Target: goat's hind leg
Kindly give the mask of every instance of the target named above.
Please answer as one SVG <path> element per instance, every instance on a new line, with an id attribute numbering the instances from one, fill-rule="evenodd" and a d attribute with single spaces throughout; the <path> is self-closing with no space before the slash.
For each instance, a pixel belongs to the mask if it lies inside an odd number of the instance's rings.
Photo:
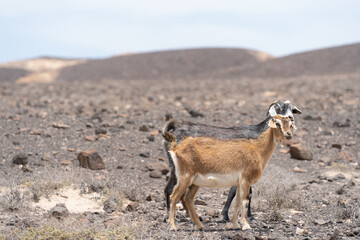
<path id="1" fill-rule="evenodd" d="M 189 177 L 181 177 L 180 179 L 179 177 L 177 184 L 174 189 L 170 197 L 170 201 L 171 201 L 170 205 L 169 220 L 170 226 L 170 230 L 177 230 L 176 224 L 175 221 L 175 217 L 176 205 L 177 203 L 180 199 L 183 194 L 184 194 L 191 182 Z"/>
<path id="2" fill-rule="evenodd" d="M 164 191 L 166 203 L 167 210 L 169 213 L 170 207 L 170 196 L 172 193 L 176 184 L 177 184 L 177 179 L 175 173 L 175 168 L 173 167 L 170 172 L 170 177 L 165 187 Z"/>
<path id="3" fill-rule="evenodd" d="M 165 149 L 169 162 L 170 172 L 170 176 L 168 181 L 164 189 L 164 192 L 167 210 L 169 213 L 170 207 L 170 196 L 172 193 L 176 184 L 177 184 L 177 179 L 175 171 L 175 166 L 171 155 L 169 151 L 170 151 L 169 146 L 169 142 L 165 141 L 164 140 L 164 145 Z M 181 198 L 181 201 L 183 206 L 187 213 L 188 213 L 188 210 L 185 204 L 183 198 L 184 198 L 184 194 Z"/>
<path id="4" fill-rule="evenodd" d="M 192 184 L 187 191 L 185 196 L 184 199 L 187 206 L 189 215 L 192 221 L 196 224 L 198 230 L 203 228 L 203 226 L 195 210 L 194 205 L 194 197 L 199 188 L 198 186 Z"/>

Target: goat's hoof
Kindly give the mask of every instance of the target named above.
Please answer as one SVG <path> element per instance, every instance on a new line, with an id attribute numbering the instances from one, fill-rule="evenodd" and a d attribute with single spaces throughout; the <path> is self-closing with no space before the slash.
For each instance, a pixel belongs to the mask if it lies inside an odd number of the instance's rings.
<path id="1" fill-rule="evenodd" d="M 232 225 L 234 229 L 240 228 L 240 226 L 237 222 L 233 222 Z"/>
<path id="2" fill-rule="evenodd" d="M 202 231 L 203 229 L 203 225 L 202 224 L 198 226 L 197 225 L 197 230 Z"/>
<path id="3" fill-rule="evenodd" d="M 199 215 L 199 219 L 202 223 L 203 219 L 201 216 L 200 217 Z"/>
<path id="4" fill-rule="evenodd" d="M 230 222 L 230 218 L 228 216 L 224 215 L 222 215 L 223 217 L 223 222 Z"/>
<path id="5" fill-rule="evenodd" d="M 242 229 L 243 231 L 251 229 L 250 225 L 248 224 L 244 224 L 242 227 Z"/>
<path id="6" fill-rule="evenodd" d="M 257 222 L 254 216 L 252 215 L 248 217 L 248 221 L 251 223 L 256 223 Z"/>
<path id="7" fill-rule="evenodd" d="M 177 231 L 177 229 L 176 225 L 171 225 L 170 230 L 171 231 Z"/>

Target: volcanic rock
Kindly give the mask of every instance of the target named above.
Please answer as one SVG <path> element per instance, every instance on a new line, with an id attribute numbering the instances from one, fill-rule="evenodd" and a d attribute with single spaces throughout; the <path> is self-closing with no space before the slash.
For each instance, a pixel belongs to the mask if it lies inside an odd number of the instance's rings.
<path id="1" fill-rule="evenodd" d="M 87 150 L 89 151 L 84 151 L 79 153 L 77 157 L 78 161 L 79 159 L 80 166 L 85 167 L 83 168 L 88 168 L 92 170 L 98 170 L 105 169 L 105 165 L 103 160 L 96 150 Z"/>
<path id="2" fill-rule="evenodd" d="M 149 176 L 152 178 L 161 178 L 162 176 L 162 174 L 160 170 L 153 170 L 155 171 L 151 171 Z"/>
<path id="3" fill-rule="evenodd" d="M 312 151 L 308 148 L 303 146 L 300 144 L 295 144 L 290 146 L 290 151 L 291 157 L 300 160 L 311 160 L 313 159 L 313 155 Z"/>
<path id="4" fill-rule="evenodd" d="M 28 156 L 24 153 L 20 153 L 16 155 L 15 155 L 12 160 L 13 165 L 14 164 L 21 165 L 26 165 L 28 162 Z"/>
<path id="5" fill-rule="evenodd" d="M 56 204 L 56 206 L 52 208 L 49 212 L 49 215 L 58 219 L 59 219 L 59 220 L 64 218 L 69 215 L 69 211 L 68 210 L 64 204 Z"/>
<path id="6" fill-rule="evenodd" d="M 164 175 L 166 175 L 169 171 L 169 166 L 166 164 L 162 162 L 147 162 L 146 164 L 146 168 L 150 170 L 151 171 L 158 170 Z"/>
<path id="7" fill-rule="evenodd" d="M 110 214 L 111 213 L 116 211 L 119 205 L 119 201 L 114 197 L 112 197 L 110 198 L 104 202 L 104 208 L 103 206 L 104 211 Z"/>

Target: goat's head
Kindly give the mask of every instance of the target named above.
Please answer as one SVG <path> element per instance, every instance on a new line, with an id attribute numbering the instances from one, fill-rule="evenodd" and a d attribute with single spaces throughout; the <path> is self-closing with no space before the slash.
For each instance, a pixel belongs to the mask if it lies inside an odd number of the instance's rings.
<path id="1" fill-rule="evenodd" d="M 302 111 L 300 110 L 295 106 L 291 104 L 289 100 L 281 101 L 283 100 L 280 100 L 273 102 L 269 107 L 267 115 L 269 115 L 272 117 L 273 117 L 278 114 L 280 114 L 284 116 L 288 116 L 292 122 L 293 120 L 294 122 L 294 118 L 293 114 L 302 114 Z"/>
<path id="2" fill-rule="evenodd" d="M 290 116 L 286 116 L 278 114 L 279 115 L 275 115 L 272 119 L 269 120 L 269 127 L 275 129 L 276 129 L 275 134 L 275 138 L 279 141 L 286 139 L 290 139 L 292 138 L 292 134 L 291 129 L 296 129 L 295 123 L 288 117 Z"/>

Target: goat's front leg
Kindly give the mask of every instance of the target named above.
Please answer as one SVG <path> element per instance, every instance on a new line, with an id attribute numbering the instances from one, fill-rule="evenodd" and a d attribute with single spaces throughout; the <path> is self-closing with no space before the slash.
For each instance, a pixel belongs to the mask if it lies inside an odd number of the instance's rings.
<path id="1" fill-rule="evenodd" d="M 254 216 L 251 212 L 251 208 L 252 192 L 252 187 L 250 187 L 249 200 L 249 205 L 247 213 L 247 218 L 249 222 L 250 220 L 250 223 L 255 223 L 256 221 L 256 220 Z"/>
<path id="2" fill-rule="evenodd" d="M 236 196 L 237 188 L 238 187 L 234 186 L 230 188 L 230 189 L 226 203 L 221 213 L 222 217 L 223 217 L 223 221 L 228 222 L 230 222 L 230 219 L 228 215 L 229 209 L 232 201 L 235 197 Z"/>
<path id="3" fill-rule="evenodd" d="M 231 222 L 234 228 L 239 228 L 239 225 L 237 219 L 238 221 L 238 218 L 240 211 L 241 198 L 240 195 L 240 184 L 238 184 L 237 187 L 235 203 L 235 207 L 231 220 Z"/>
<path id="4" fill-rule="evenodd" d="M 242 211 L 240 222 L 242 226 L 242 230 L 252 229 L 251 228 L 247 219 L 247 214 L 249 207 L 250 188 L 250 185 L 247 181 L 243 180 L 242 179 L 241 186 L 241 213 Z"/>

